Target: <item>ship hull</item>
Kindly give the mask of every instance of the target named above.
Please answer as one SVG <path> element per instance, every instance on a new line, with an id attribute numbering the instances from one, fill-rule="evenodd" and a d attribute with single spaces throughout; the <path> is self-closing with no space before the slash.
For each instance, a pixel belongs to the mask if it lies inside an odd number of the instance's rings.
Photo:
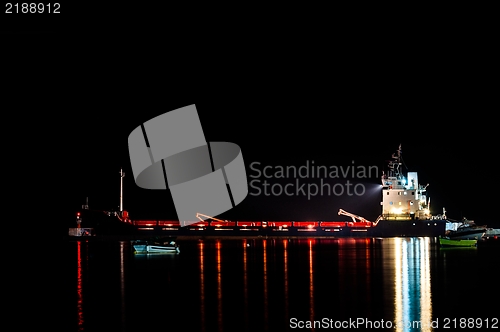
<path id="1" fill-rule="evenodd" d="M 96 236 L 116 236 L 123 235 L 147 237 L 150 236 L 174 236 L 217 237 L 310 237 L 320 236 L 322 237 L 351 238 L 386 237 L 432 237 L 443 236 L 445 233 L 445 225 L 446 221 L 441 220 L 395 221 L 391 220 L 380 220 L 376 226 L 366 227 L 361 227 L 354 225 L 340 227 L 330 227 L 320 226 L 319 221 L 317 227 L 300 227 L 294 226 L 288 227 L 267 225 L 251 226 L 238 226 L 237 224 L 230 226 L 211 226 L 199 227 L 191 225 L 182 227 L 178 226 L 169 226 L 149 224 L 150 225 L 137 225 L 129 224 L 114 228 L 109 225 L 100 226 L 95 226 L 95 232 Z"/>
<path id="2" fill-rule="evenodd" d="M 480 240 L 487 230 L 487 228 L 475 227 L 461 231 L 463 230 L 457 231 L 452 231 L 447 233 L 447 236 L 453 239 L 462 240 Z"/>
<path id="3" fill-rule="evenodd" d="M 448 236 L 451 238 L 459 240 L 480 240 L 485 232 L 486 231 L 476 231 L 472 232 L 468 232 L 467 234 L 449 234 Z"/>
<path id="4" fill-rule="evenodd" d="M 319 222 L 214 222 L 206 221 L 202 224 L 198 223 L 181 227 L 181 223 L 177 221 L 143 220 L 124 222 L 114 215 L 109 215 L 96 211 L 84 211 L 82 215 L 81 227 L 92 227 L 96 236 L 122 236 L 137 237 L 160 236 L 175 237 L 179 236 L 214 237 L 288 237 L 312 237 L 316 236 L 341 238 L 394 237 L 433 237 L 444 236 L 446 231 L 446 220 L 442 219 L 430 220 L 380 220 L 377 224 L 340 221 L 331 222 L 327 221 Z"/>
<path id="5" fill-rule="evenodd" d="M 178 235 L 215 236 L 269 236 L 278 237 L 282 236 L 305 237 L 310 236 L 358 238 L 375 237 L 436 237 L 445 234 L 445 221 L 440 220 L 438 221 L 416 221 L 412 222 L 406 221 L 393 221 L 381 220 L 376 226 L 370 227 L 291 227 L 287 228 L 279 227 L 255 227 L 251 228 L 231 227 L 209 227 L 205 228 L 183 227 L 176 230 Z M 151 229 L 148 231 L 161 232 L 161 229 Z"/>

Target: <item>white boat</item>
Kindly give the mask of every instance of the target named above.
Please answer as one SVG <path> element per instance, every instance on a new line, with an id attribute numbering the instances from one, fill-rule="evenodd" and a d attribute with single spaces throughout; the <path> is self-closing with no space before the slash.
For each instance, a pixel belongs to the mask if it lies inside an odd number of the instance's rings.
<path id="1" fill-rule="evenodd" d="M 180 253 L 179 247 L 175 241 L 171 239 L 167 240 L 154 239 L 152 240 L 140 240 L 132 241 L 132 245 L 135 253 L 143 254 L 145 253 L 149 254 L 150 253 Z"/>
<path id="2" fill-rule="evenodd" d="M 447 224 L 447 230 L 445 234 L 448 237 L 454 239 L 473 240 L 473 239 L 477 240 L 481 239 L 483 235 L 484 235 L 488 228 L 486 225 L 476 225 L 473 220 L 469 220 L 465 218 L 460 222 L 453 222 L 449 221 Z"/>

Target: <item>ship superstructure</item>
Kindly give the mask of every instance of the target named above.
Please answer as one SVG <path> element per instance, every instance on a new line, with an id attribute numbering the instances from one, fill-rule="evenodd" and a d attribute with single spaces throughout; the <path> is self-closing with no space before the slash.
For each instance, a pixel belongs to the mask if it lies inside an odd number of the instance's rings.
<path id="1" fill-rule="evenodd" d="M 418 183 L 418 172 L 408 172 L 405 178 L 401 169 L 403 165 L 401 152 L 401 145 L 400 144 L 397 152 L 393 154 L 391 159 L 388 164 L 388 174 L 382 174 L 382 217 L 386 220 L 410 220 L 431 219 L 430 208 L 430 198 L 428 199 L 426 193 L 427 184 L 424 186 Z"/>

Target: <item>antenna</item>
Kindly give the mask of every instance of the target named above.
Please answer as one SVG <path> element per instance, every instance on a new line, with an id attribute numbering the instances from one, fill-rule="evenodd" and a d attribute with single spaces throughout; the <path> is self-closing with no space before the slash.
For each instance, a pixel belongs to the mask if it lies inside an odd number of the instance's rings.
<path id="1" fill-rule="evenodd" d="M 394 160 L 390 160 L 388 164 L 389 170 L 389 177 L 395 177 L 399 179 L 401 176 L 400 169 L 400 165 L 402 165 L 401 160 L 402 162 L 401 151 L 401 143 L 398 148 L 397 153 L 393 153 L 391 157 Z"/>

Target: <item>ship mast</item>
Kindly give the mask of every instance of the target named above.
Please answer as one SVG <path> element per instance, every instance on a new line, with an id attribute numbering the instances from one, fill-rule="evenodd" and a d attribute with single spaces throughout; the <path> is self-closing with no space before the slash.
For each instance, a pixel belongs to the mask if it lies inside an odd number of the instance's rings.
<path id="1" fill-rule="evenodd" d="M 400 179 L 401 178 L 400 167 L 402 165 L 401 160 L 401 143 L 397 151 L 397 155 L 393 153 L 392 156 L 393 160 L 389 161 L 389 166 L 388 164 L 389 170 L 389 177 L 394 177 L 392 178 Z"/>
<path id="2" fill-rule="evenodd" d="M 125 175 L 121 168 L 120 173 L 120 177 L 121 181 L 120 186 L 120 214 L 122 214 L 123 210 L 123 179 Z"/>

